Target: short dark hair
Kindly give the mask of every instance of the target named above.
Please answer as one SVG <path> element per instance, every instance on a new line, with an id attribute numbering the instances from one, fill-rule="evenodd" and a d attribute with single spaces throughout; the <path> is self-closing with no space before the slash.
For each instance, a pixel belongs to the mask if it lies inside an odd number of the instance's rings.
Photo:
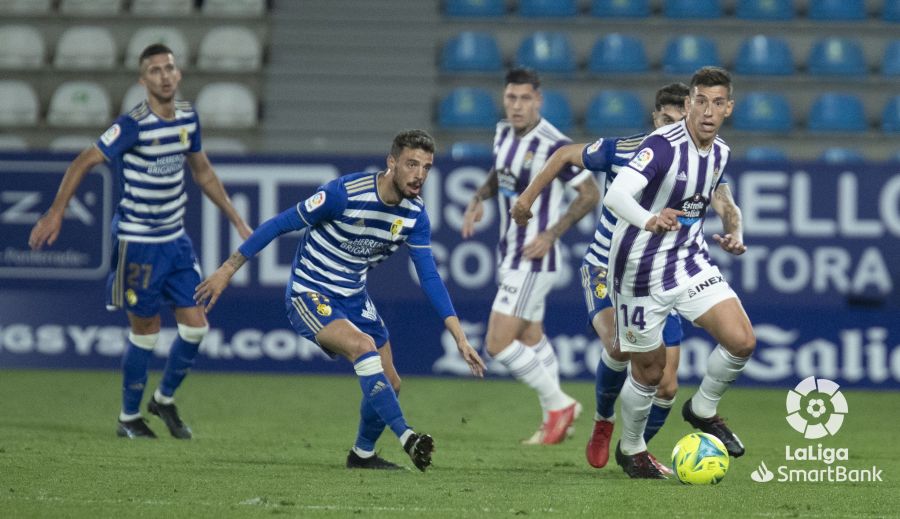
<path id="1" fill-rule="evenodd" d="M 420 149 L 433 154 L 435 150 L 435 140 L 426 131 L 419 129 L 413 129 L 411 130 L 405 130 L 396 135 L 393 141 L 390 153 L 394 158 L 398 158 L 404 148 L 415 149 Z"/>
<path id="2" fill-rule="evenodd" d="M 505 85 L 514 84 L 531 84 L 535 90 L 540 89 L 540 78 L 535 70 L 525 67 L 515 67 L 508 71 L 505 77 Z"/>
<path id="3" fill-rule="evenodd" d="M 690 87 L 692 92 L 696 86 L 710 87 L 719 86 L 723 86 L 727 87 L 729 100 L 732 97 L 733 89 L 731 74 L 725 69 L 721 67 L 711 66 L 706 66 L 697 70 L 692 77 Z"/>
<path id="4" fill-rule="evenodd" d="M 664 86 L 657 91 L 655 101 L 655 108 L 658 112 L 663 106 L 672 105 L 683 106 L 685 98 L 689 96 L 690 90 L 688 86 L 681 82 L 676 82 Z"/>
<path id="5" fill-rule="evenodd" d="M 146 47 L 141 53 L 139 57 L 139 65 L 143 63 L 144 60 L 152 56 L 160 54 L 174 54 L 171 49 L 167 46 L 161 43 L 155 43 Z"/>

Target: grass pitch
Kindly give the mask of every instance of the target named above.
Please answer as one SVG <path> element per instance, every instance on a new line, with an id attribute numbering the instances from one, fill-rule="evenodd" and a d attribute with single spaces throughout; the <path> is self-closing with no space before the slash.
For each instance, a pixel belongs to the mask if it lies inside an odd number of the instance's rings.
<path id="1" fill-rule="evenodd" d="M 548 447 L 520 446 L 519 440 L 531 435 L 540 420 L 536 397 L 526 387 L 509 380 L 405 378 L 401 401 L 410 424 L 436 437 L 435 465 L 424 474 L 415 470 L 390 472 L 350 471 L 342 467 L 356 432 L 359 390 L 354 376 L 192 374 L 177 397 L 183 418 L 194 428 L 193 441 L 174 440 L 155 416 L 149 419 L 159 441 L 116 439 L 115 419 L 119 403 L 119 373 L 94 371 L 0 371 L 0 517 L 270 517 L 278 515 L 312 517 L 461 517 L 465 516 L 652 517 L 897 517 L 900 512 L 900 452 L 896 440 L 900 401 L 896 393 L 845 391 L 850 410 L 838 435 L 818 441 L 805 440 L 785 422 L 785 390 L 731 389 L 720 409 L 747 446 L 748 455 L 733 461 L 725 480 L 717 486 L 689 487 L 674 481 L 630 481 L 613 461 L 601 471 L 588 466 L 582 453 L 592 424 L 593 386 L 587 383 L 565 383 L 565 389 L 586 405 L 574 438 L 561 445 Z M 848 447 L 849 460 L 836 462 L 854 468 L 879 467 L 883 483 L 753 482 L 749 474 L 764 461 L 771 470 L 788 462 L 792 468 L 826 468 L 822 461 L 785 462 L 785 446 Z M 691 430 L 680 417 L 680 406 L 695 388 L 683 388 L 669 421 L 649 446 L 659 459 L 666 460 L 676 440 Z M 383 457 L 412 467 L 393 435 L 387 430 L 378 445 Z M 155 387 L 159 373 L 155 373 L 148 387 Z"/>

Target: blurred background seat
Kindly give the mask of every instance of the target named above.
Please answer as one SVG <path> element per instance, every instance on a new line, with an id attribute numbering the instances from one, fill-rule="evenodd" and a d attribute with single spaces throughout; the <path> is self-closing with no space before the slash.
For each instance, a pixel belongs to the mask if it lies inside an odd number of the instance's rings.
<path id="1" fill-rule="evenodd" d="M 592 133 L 599 136 L 625 135 L 638 132 L 646 127 L 649 113 L 645 110 L 637 96 L 630 91 L 618 90 L 605 90 L 596 95 L 590 102 L 586 114 L 586 127 Z"/>
<path id="2" fill-rule="evenodd" d="M 487 129 L 495 127 L 500 116 L 492 94 L 482 88 L 458 87 L 449 93 L 440 103 L 438 113 L 438 124 L 445 129 Z"/>
<path id="3" fill-rule="evenodd" d="M 786 76 L 794 74 L 795 70 L 792 52 L 788 43 L 783 38 L 763 35 L 756 35 L 743 40 L 739 48 L 735 62 L 734 71 L 739 74 L 758 75 L 771 75 Z"/>
<path id="4" fill-rule="evenodd" d="M 32 25 L 0 25 L 0 69 L 36 69 L 41 67 L 45 64 L 46 48 L 42 34 Z"/>
<path id="5" fill-rule="evenodd" d="M 197 59 L 197 67 L 202 70 L 225 71 L 241 71 L 246 72 L 259 70 L 262 63 L 262 47 L 256 35 L 249 29 L 239 26 L 221 26 L 212 29 L 206 33 L 200 44 Z"/>
<path id="6" fill-rule="evenodd" d="M 26 82 L 18 80 L 0 80 L 0 126 L 6 127 L 15 126 L 34 126 L 38 121 L 40 106 L 37 94 L 33 87 Z"/>
<path id="7" fill-rule="evenodd" d="M 556 90 L 544 89 L 542 93 L 543 101 L 541 111 L 541 115 L 560 130 L 567 133 L 572 127 L 574 122 L 572 112 L 568 98 L 563 92 Z"/>
<path id="8" fill-rule="evenodd" d="M 588 71 L 595 74 L 618 73 L 643 73 L 649 70 L 648 60 L 642 40 L 635 37 L 616 33 L 612 33 L 599 38 L 592 48 L 588 62 Z"/>
<path id="9" fill-rule="evenodd" d="M 591 14 L 596 17 L 613 18 L 643 18 L 651 16 L 650 0 L 593 0 L 591 4 Z"/>
<path id="10" fill-rule="evenodd" d="M 839 37 L 824 37 L 815 41 L 810 51 L 807 63 L 808 72 L 813 75 L 844 76 L 862 76 L 868 73 L 861 45 L 854 39 Z"/>
<path id="11" fill-rule="evenodd" d="M 808 18 L 819 21 L 849 21 L 864 20 L 866 16 L 865 4 L 864 0 L 809 0 L 808 14 Z"/>
<path id="12" fill-rule="evenodd" d="M 63 33 L 57 43 L 53 63 L 56 68 L 70 70 L 107 69 L 112 69 L 116 63 L 117 47 L 110 30 L 106 28 L 97 26 L 76 26 L 68 29 Z"/>
<path id="13" fill-rule="evenodd" d="M 722 7 L 719 0 L 664 0 L 663 13 L 665 17 L 677 19 L 713 19 L 722 17 Z"/>
<path id="14" fill-rule="evenodd" d="M 788 132 L 793 128 L 793 124 L 790 106 L 786 97 L 779 93 L 767 92 L 750 92 L 741 97 L 740 103 L 736 103 L 732 117 L 732 122 L 735 129 L 746 131 L 782 133 Z"/>
<path id="15" fill-rule="evenodd" d="M 506 12 L 505 0 L 446 0 L 444 3 L 444 14 L 449 16 L 470 17 L 495 17 L 504 15 Z"/>
<path id="16" fill-rule="evenodd" d="M 670 74 L 691 74 L 699 68 L 706 65 L 717 66 L 721 65 L 716 44 L 713 40 L 705 36 L 687 35 L 681 35 L 673 38 L 667 43 L 663 58 L 663 71 Z"/>
<path id="17" fill-rule="evenodd" d="M 829 92 L 819 95 L 814 101 L 810 109 L 808 121 L 808 129 L 813 132 L 862 132 L 867 130 L 868 126 L 862 101 L 856 94 Z"/>
<path id="18" fill-rule="evenodd" d="M 442 50 L 441 59 L 441 69 L 446 72 L 499 72 L 503 66 L 501 53 L 496 40 L 492 33 L 479 31 L 463 31 L 446 42 Z"/>
<path id="19" fill-rule="evenodd" d="M 556 18 L 569 17 L 574 17 L 577 13 L 578 8 L 576 0 L 519 0 L 518 5 L 518 12 L 521 16 L 530 18 L 541 17 L 552 17 Z"/>
<path id="20" fill-rule="evenodd" d="M 748 20 L 775 20 L 782 21 L 794 19 L 795 14 L 793 0 L 738 0 L 737 2 L 735 14 L 737 18 Z"/>
<path id="21" fill-rule="evenodd" d="M 110 109 L 111 104 L 108 92 L 98 83 L 90 81 L 68 81 L 60 85 L 54 92 L 51 98 L 47 115 L 47 122 L 53 126 L 63 127 L 86 126 L 102 126 L 108 124 L 111 118 Z"/>
<path id="22" fill-rule="evenodd" d="M 204 126 L 211 128 L 249 128 L 255 126 L 258 121 L 258 104 L 255 94 L 242 84 L 231 82 L 213 82 L 205 85 L 197 95 L 194 105 Z"/>
<path id="23" fill-rule="evenodd" d="M 190 63 L 191 56 L 188 43 L 183 33 L 178 29 L 166 26 L 153 26 L 142 28 L 135 32 L 128 44 L 124 59 L 124 64 L 127 68 L 136 70 L 139 65 L 138 61 L 141 53 L 148 45 L 159 43 L 166 45 L 171 49 L 179 66 L 184 67 Z"/>
<path id="24" fill-rule="evenodd" d="M 539 31 L 525 37 L 521 43 L 516 54 L 516 61 L 518 65 L 529 67 L 539 72 L 552 73 L 562 73 L 566 74 L 574 72 L 576 68 L 575 58 L 571 43 L 567 34 L 563 32 L 553 32 Z"/>

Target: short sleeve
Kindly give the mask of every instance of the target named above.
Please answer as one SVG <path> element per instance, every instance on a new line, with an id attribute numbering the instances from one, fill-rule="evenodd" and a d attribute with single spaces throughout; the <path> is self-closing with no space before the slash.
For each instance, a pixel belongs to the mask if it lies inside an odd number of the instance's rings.
<path id="1" fill-rule="evenodd" d="M 420 248 L 425 247 L 431 247 L 431 235 L 430 220 L 427 213 L 423 207 L 415 223 L 407 241 L 408 246 Z"/>
<path id="2" fill-rule="evenodd" d="M 100 136 L 96 143 L 97 147 L 108 161 L 122 156 L 125 152 L 136 144 L 138 139 L 138 124 L 134 119 L 127 115 L 123 115 L 118 117 L 114 123 Z"/>
<path id="3" fill-rule="evenodd" d="M 628 164 L 627 167 L 645 177 L 649 182 L 658 175 L 663 175 L 667 172 L 671 165 L 673 154 L 672 147 L 669 141 L 660 135 L 651 135 L 643 141 L 638 151 Z"/>
<path id="4" fill-rule="evenodd" d="M 596 172 L 607 171 L 612 164 L 611 159 L 615 152 L 615 140 L 601 138 L 596 141 L 584 147 L 582 151 L 582 161 L 586 169 Z"/>
<path id="5" fill-rule="evenodd" d="M 201 125 L 199 115 L 196 111 L 194 113 L 196 128 L 192 136 L 191 144 L 188 152 L 196 153 L 202 150 Z"/>
<path id="6" fill-rule="evenodd" d="M 305 200 L 297 204 L 296 208 L 298 213 L 307 225 L 313 226 L 320 222 L 333 219 L 340 215 L 346 207 L 347 203 L 347 196 L 341 179 L 336 179 L 321 186 L 315 193 Z"/>

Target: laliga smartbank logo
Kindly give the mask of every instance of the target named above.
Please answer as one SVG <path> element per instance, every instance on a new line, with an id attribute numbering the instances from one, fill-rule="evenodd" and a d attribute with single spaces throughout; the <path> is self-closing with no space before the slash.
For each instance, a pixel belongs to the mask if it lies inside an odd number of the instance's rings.
<path id="1" fill-rule="evenodd" d="M 882 482 L 881 470 L 874 465 L 870 468 L 851 468 L 841 463 L 849 460 L 849 447 L 826 447 L 820 444 L 795 447 L 785 445 L 785 464 L 775 467 L 775 472 L 771 471 L 764 461 L 749 475 L 754 482 L 765 483 L 775 480 L 779 482 Z M 807 440 L 812 440 L 837 435 L 849 410 L 847 400 L 839 390 L 840 385 L 830 380 L 811 376 L 803 380 L 792 390 L 788 391 L 786 402 L 786 422 Z M 817 465 L 811 467 L 810 462 Z"/>

